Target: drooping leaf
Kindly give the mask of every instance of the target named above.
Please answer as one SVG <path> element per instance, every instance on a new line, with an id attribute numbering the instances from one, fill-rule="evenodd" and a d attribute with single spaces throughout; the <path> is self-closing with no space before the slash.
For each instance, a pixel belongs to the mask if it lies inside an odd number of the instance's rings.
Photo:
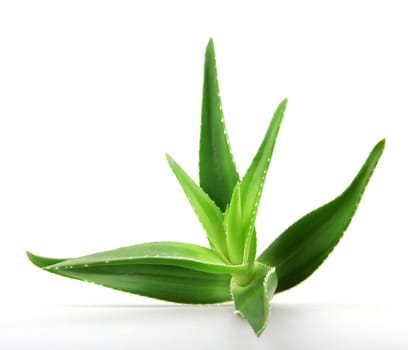
<path id="1" fill-rule="evenodd" d="M 199 158 L 199 169 L 200 185 L 203 189 L 216 204 L 224 211 L 231 198 L 234 187 L 239 178 L 233 158 L 229 143 L 225 125 L 218 83 L 215 54 L 213 40 L 210 38 L 206 51 L 205 58 L 203 91 Z"/>
<path id="2" fill-rule="evenodd" d="M 242 213 L 242 225 L 246 235 L 246 244 L 244 258 L 244 262 L 253 262 L 256 252 L 256 247 L 254 247 L 254 238 L 255 234 L 254 228 L 256 216 L 267 172 L 271 159 L 281 122 L 283 118 L 287 103 L 287 98 L 281 102 L 276 110 L 261 144 L 241 183 Z"/>
<path id="3" fill-rule="evenodd" d="M 230 287 L 230 275 L 226 274 L 215 274 L 193 270 L 181 267 L 156 264 L 106 264 L 104 265 L 95 265 L 84 267 L 77 267 L 70 269 L 48 269 L 48 271 L 67 277 L 97 284 L 122 291 L 162 300 L 181 303 L 196 304 L 204 304 L 219 303 L 231 300 Z M 60 262 L 64 259 L 54 259 L 37 256 L 31 253 L 27 253 L 30 260 L 36 265 L 43 268 L 48 268 L 48 261 L 51 265 L 55 262 Z"/>
<path id="4" fill-rule="evenodd" d="M 228 260 L 228 252 L 227 250 L 225 233 L 223 224 L 224 216 L 220 209 L 208 195 L 203 191 L 201 187 L 197 185 L 181 167 L 177 164 L 175 160 L 168 155 L 166 155 L 169 164 L 177 178 L 197 216 L 207 234 L 210 245 L 222 256 Z"/>
<path id="5" fill-rule="evenodd" d="M 231 292 L 236 309 L 250 324 L 258 337 L 263 332 L 267 325 L 270 315 L 270 306 L 269 301 L 272 297 L 278 285 L 278 278 L 274 268 L 259 263 L 255 263 L 254 268 L 254 276 L 251 282 L 245 285 L 240 285 L 235 278 L 231 278 Z"/>
<path id="6" fill-rule="evenodd" d="M 143 264 L 155 264 L 175 266 L 216 274 L 221 274 L 239 272 L 243 270 L 244 266 L 230 265 L 225 263 L 216 252 L 208 248 L 189 243 L 175 242 L 151 242 L 149 243 L 139 244 L 84 256 L 76 258 L 68 259 L 46 267 L 47 270 L 55 271 L 63 269 L 84 268 L 94 266 L 120 265 Z"/>
<path id="7" fill-rule="evenodd" d="M 347 189 L 337 198 L 304 216 L 285 231 L 261 254 L 257 260 L 262 263 L 276 267 L 279 280 L 277 292 L 282 292 L 300 283 L 316 270 L 331 252 L 339 241 L 350 222 L 356 210 L 371 176 L 379 160 L 385 146 L 385 140 L 382 140 L 374 147 L 366 161 L 357 175 Z"/>
<path id="8" fill-rule="evenodd" d="M 235 187 L 231 200 L 231 202 L 225 214 L 225 220 L 226 234 L 227 246 L 230 259 L 233 264 L 242 264 L 243 260 L 243 256 L 245 240 L 245 233 L 242 229 L 242 217 L 241 202 L 240 187 L 240 183 L 238 182 Z"/>

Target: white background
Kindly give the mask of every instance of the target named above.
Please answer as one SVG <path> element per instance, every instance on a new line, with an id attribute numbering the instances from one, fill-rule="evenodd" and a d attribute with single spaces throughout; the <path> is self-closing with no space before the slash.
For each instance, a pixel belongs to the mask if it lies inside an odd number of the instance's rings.
<path id="1" fill-rule="evenodd" d="M 214 37 L 225 118 L 236 160 L 242 175 L 256 151 L 275 108 L 287 96 L 289 103 L 265 187 L 257 224 L 261 251 L 285 228 L 304 214 L 338 195 L 352 179 L 376 142 L 386 136 L 387 146 L 354 219 L 340 244 L 318 271 L 303 284 L 277 297 L 275 302 L 316 302 L 388 304 L 407 303 L 407 172 L 408 14 L 403 1 L 320 1 L 250 1 L 172 1 L 128 1 L 4 1 L 0 3 L 0 247 L 1 275 L 0 302 L 9 304 L 135 304 L 152 302 L 147 299 L 51 275 L 31 265 L 25 256 L 26 249 L 45 256 L 72 257 L 147 241 L 174 240 L 206 244 L 205 234 L 166 163 L 164 153 L 169 152 L 196 180 L 204 53 L 208 38 Z"/>

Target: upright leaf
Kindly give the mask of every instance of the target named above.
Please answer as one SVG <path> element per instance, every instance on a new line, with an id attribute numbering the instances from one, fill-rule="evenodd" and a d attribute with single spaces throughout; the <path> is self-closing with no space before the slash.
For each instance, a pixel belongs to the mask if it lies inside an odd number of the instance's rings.
<path id="1" fill-rule="evenodd" d="M 267 326 L 270 315 L 270 306 L 269 301 L 272 297 L 277 287 L 278 279 L 274 268 L 259 263 L 255 263 L 254 268 L 254 279 L 248 284 L 240 285 L 235 278 L 231 278 L 231 292 L 236 309 L 250 324 L 258 337 L 261 334 Z"/>
<path id="2" fill-rule="evenodd" d="M 223 212 L 230 201 L 234 187 L 239 178 L 233 158 L 229 143 L 225 126 L 218 83 L 215 54 L 213 41 L 211 38 L 206 49 L 205 59 L 201 123 L 199 162 L 200 186 L 220 208 Z"/>
<path id="3" fill-rule="evenodd" d="M 239 181 L 236 185 L 232 196 L 230 205 L 227 210 L 225 214 L 226 238 L 228 251 L 230 259 L 233 264 L 242 264 L 243 260 L 243 256 L 245 241 L 245 233 L 242 229 L 242 215 L 241 204 L 240 185 Z"/>
<path id="4" fill-rule="evenodd" d="M 385 140 L 382 140 L 374 147 L 366 161 L 357 175 L 349 186 L 342 194 L 332 201 L 313 211 L 303 217 L 291 226 L 284 232 L 261 254 L 257 260 L 262 263 L 277 267 L 276 268 L 279 279 L 278 293 L 286 290 L 300 283 L 316 270 L 331 252 L 339 241 L 349 224 L 363 195 L 364 191 L 385 147 Z"/>
<path id="5" fill-rule="evenodd" d="M 65 259 L 56 259 L 40 257 L 28 252 L 27 254 L 30 260 L 36 265 L 46 270 L 66 277 L 94 283 L 107 287 L 126 292 L 167 301 L 192 304 L 207 304 L 224 302 L 231 300 L 230 287 L 230 280 L 231 278 L 229 274 L 215 274 L 193 270 L 186 268 L 157 264 L 115 264 L 93 265 L 85 267 L 75 267 L 68 269 L 61 268 L 57 270 L 50 268 L 53 262 L 60 262 Z"/>
<path id="6" fill-rule="evenodd" d="M 287 103 L 287 98 L 280 103 L 280 104 L 275 112 L 262 142 L 256 154 L 241 183 L 242 209 L 242 221 L 243 229 L 246 233 L 246 244 L 244 256 L 244 262 L 251 262 L 255 257 L 255 249 L 254 245 L 256 242 L 254 230 L 255 220 L 267 172 L 269 166 L 277 136 Z"/>
<path id="7" fill-rule="evenodd" d="M 206 232 L 210 245 L 220 254 L 228 260 L 228 252 L 227 250 L 225 233 L 223 223 L 224 217 L 220 209 L 208 195 L 196 184 L 180 166 L 176 163 L 174 159 L 167 155 L 168 162 L 184 191 L 189 201 Z"/>

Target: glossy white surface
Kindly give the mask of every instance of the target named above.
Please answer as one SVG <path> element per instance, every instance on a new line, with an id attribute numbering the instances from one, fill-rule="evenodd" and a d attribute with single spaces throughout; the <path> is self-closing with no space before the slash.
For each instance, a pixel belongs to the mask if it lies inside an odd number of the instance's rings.
<path id="1" fill-rule="evenodd" d="M 382 349 L 405 350 L 408 346 L 408 328 L 405 315 L 408 310 L 388 307 L 325 304 L 273 304 L 270 324 L 260 338 L 256 338 L 249 326 L 241 319 L 233 313 L 232 305 L 208 306 L 133 306 L 129 305 L 59 306 L 40 306 L 16 309 L 9 309 L 1 319 L 0 348 L 9 350 L 22 349 L 157 349 L 165 347 L 170 349 L 264 349 L 285 350 L 348 349 L 371 350 Z"/>

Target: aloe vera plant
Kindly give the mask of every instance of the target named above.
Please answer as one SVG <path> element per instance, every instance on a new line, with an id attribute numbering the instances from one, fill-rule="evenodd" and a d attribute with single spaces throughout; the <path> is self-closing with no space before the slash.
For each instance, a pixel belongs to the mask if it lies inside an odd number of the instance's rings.
<path id="1" fill-rule="evenodd" d="M 301 218 L 280 235 L 256 258 L 256 235 L 255 222 L 265 179 L 269 166 L 278 132 L 287 104 L 286 99 L 281 102 L 276 110 L 257 153 L 244 176 L 240 179 L 231 151 L 225 126 L 219 90 L 213 41 L 210 39 L 206 50 L 204 72 L 199 159 L 199 185 L 194 181 L 173 158 L 167 155 L 168 162 L 204 229 L 209 242 L 209 248 L 188 243 L 174 242 L 160 242 L 144 243 L 76 258 L 62 259 L 46 258 L 27 252 L 28 257 L 33 264 L 49 272 L 144 296 L 180 303 L 205 304 L 233 301 L 237 311 L 248 321 L 258 336 L 262 333 L 268 322 L 270 311 L 270 301 L 273 295 L 291 288 L 304 280 L 317 269 L 337 244 L 350 222 L 385 146 L 385 139 L 377 143 L 351 184 L 336 198 Z"/>

